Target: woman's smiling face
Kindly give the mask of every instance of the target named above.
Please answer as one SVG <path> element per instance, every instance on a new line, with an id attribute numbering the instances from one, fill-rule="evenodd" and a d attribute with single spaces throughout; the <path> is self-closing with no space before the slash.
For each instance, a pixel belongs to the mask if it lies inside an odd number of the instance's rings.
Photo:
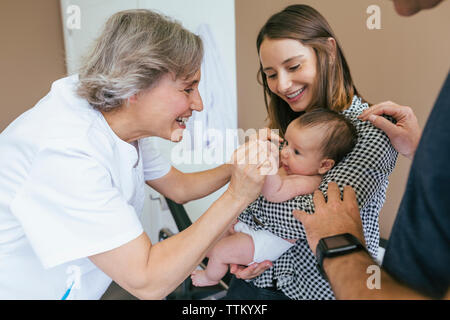
<path id="1" fill-rule="evenodd" d="M 291 39 L 275 39 L 265 38 L 261 44 L 260 49 L 260 60 L 262 65 L 262 69 L 266 77 L 269 88 L 272 92 L 288 103 L 292 110 L 297 112 L 304 111 L 313 104 L 317 73 L 316 63 L 317 59 L 314 51 L 310 46 L 305 46 L 299 41 Z"/>
<path id="2" fill-rule="evenodd" d="M 191 116 L 193 111 L 203 111 L 203 105 L 201 97 L 198 90 L 198 86 L 200 79 L 200 70 L 191 79 L 174 79 L 172 74 L 168 73 L 161 78 L 155 86 L 140 94 L 135 105 L 136 122 L 138 123 L 148 131 L 144 136 L 156 136 L 176 142 L 180 141 L 182 137 L 183 131 L 186 128 L 185 123 Z"/>

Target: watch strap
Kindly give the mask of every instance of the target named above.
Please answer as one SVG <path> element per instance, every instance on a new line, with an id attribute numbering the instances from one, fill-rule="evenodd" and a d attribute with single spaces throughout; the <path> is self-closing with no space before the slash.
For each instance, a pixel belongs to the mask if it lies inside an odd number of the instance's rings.
<path id="1" fill-rule="evenodd" d="M 322 238 L 319 242 L 316 248 L 317 267 L 320 273 L 324 279 L 328 281 L 328 278 L 324 270 L 323 265 L 323 260 L 326 258 L 331 258 L 339 256 L 343 256 L 351 253 L 363 250 L 367 252 L 366 248 L 365 248 L 357 238 L 351 234 L 345 233 L 346 234 L 341 234 L 333 236 Z M 324 239 L 335 238 L 339 237 L 346 237 L 352 244 L 356 245 L 355 247 L 344 251 L 340 251 L 337 253 L 333 253 L 329 252 Z"/>

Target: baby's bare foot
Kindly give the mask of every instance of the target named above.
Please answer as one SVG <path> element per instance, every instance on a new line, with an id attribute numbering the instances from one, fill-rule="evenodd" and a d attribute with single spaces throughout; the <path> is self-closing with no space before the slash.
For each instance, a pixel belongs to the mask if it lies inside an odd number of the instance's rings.
<path id="1" fill-rule="evenodd" d="M 191 275 L 191 279 L 194 286 L 200 287 L 207 286 L 211 286 L 216 284 L 220 281 L 214 280 L 212 280 L 208 278 L 205 271 L 203 270 L 194 270 Z"/>

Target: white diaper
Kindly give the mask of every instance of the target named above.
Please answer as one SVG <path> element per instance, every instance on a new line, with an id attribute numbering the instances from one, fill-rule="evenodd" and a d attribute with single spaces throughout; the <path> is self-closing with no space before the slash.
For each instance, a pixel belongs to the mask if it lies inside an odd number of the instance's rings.
<path id="1" fill-rule="evenodd" d="M 241 232 L 249 235 L 252 237 L 254 245 L 254 253 L 253 262 L 249 264 L 258 263 L 266 260 L 273 261 L 277 260 L 280 256 L 294 245 L 291 243 L 277 236 L 266 230 L 254 230 L 244 223 L 239 221 L 234 227 L 235 232 Z"/>

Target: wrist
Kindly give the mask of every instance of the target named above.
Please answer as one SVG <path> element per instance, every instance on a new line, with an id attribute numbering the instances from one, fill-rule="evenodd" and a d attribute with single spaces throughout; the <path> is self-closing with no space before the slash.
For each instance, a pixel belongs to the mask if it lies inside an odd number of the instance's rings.
<path id="1" fill-rule="evenodd" d="M 367 251 L 356 251 L 345 255 L 331 258 L 329 257 L 324 258 L 323 263 L 323 269 L 329 280 L 331 283 L 335 279 L 337 274 L 342 274 L 342 270 L 346 270 L 348 266 L 357 264 L 367 260 L 369 257 Z"/>
<path id="2" fill-rule="evenodd" d="M 411 140 L 412 148 L 411 153 L 405 156 L 411 160 L 413 160 L 414 156 L 419 144 L 421 138 L 422 132 L 421 128 L 417 125 L 417 126 L 416 130 L 411 133 Z M 417 123 L 417 118 L 416 121 Z"/>
<path id="3" fill-rule="evenodd" d="M 376 264 L 365 251 L 356 251 L 343 256 L 324 259 L 323 266 L 329 282 L 337 299 L 364 299 L 367 295 L 367 271 L 369 266 Z M 368 290 L 373 292 L 379 290 Z"/>
<path id="4" fill-rule="evenodd" d="M 413 148 L 412 152 L 406 155 L 405 155 L 408 159 L 412 161 L 414 159 L 415 153 L 417 149 L 418 145 L 416 145 L 414 149 Z"/>
<path id="5" fill-rule="evenodd" d="M 251 202 L 253 200 L 249 200 L 244 197 L 238 193 L 234 192 L 232 189 L 228 188 L 222 195 L 221 198 L 226 202 L 229 207 L 232 207 L 229 209 L 234 209 L 234 208 L 239 211 L 239 213 L 243 211 Z"/>
<path id="6" fill-rule="evenodd" d="M 325 269 L 325 263 L 329 264 L 328 260 L 340 260 L 340 258 L 345 257 L 354 253 L 361 252 L 367 252 L 365 247 L 358 238 L 349 233 L 345 233 L 327 237 L 320 239 L 317 245 L 315 254 L 317 259 L 318 265 L 317 264 L 318 269 L 324 278 L 328 280 L 327 277 L 327 273 Z"/>
<path id="7" fill-rule="evenodd" d="M 406 154 L 404 154 L 405 157 L 412 161 L 414 157 L 417 147 L 417 144 L 411 151 L 410 153 Z"/>
<path id="8" fill-rule="evenodd" d="M 226 179 L 227 183 L 231 180 L 233 165 L 227 163 L 223 165 L 226 171 Z"/>
<path id="9" fill-rule="evenodd" d="M 405 157 L 412 161 L 414 157 L 414 154 L 416 153 L 411 153 L 413 154 L 409 154 L 405 155 Z"/>

